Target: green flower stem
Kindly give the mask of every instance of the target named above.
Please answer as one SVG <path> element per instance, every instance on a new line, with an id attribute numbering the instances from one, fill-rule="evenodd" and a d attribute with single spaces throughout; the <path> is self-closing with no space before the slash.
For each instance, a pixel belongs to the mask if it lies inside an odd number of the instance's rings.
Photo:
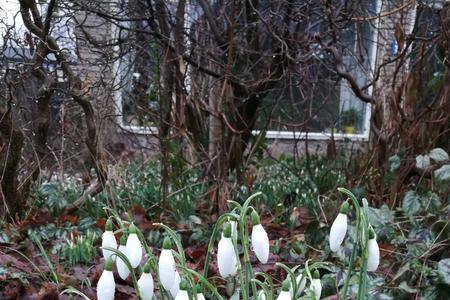
<path id="1" fill-rule="evenodd" d="M 257 279 L 253 279 L 252 281 L 259 285 L 263 290 L 266 296 L 266 299 L 269 300 L 273 300 L 273 295 L 272 295 L 270 290 L 267 284 L 268 283 L 261 282 L 261 281 Z M 259 296 L 257 294 L 254 298 L 254 299 L 259 300 L 257 297 Z"/>
<path id="2" fill-rule="evenodd" d="M 368 241 L 369 227 L 367 215 L 368 206 L 367 204 L 367 200 L 363 199 L 363 204 L 364 208 L 362 209 L 359 203 L 354 194 L 350 191 L 344 188 L 338 188 L 338 192 L 339 191 L 347 195 L 352 202 L 355 208 L 356 216 L 356 235 L 354 245 L 348 266 L 347 275 L 345 279 L 344 286 L 342 294 L 342 299 L 346 299 L 347 295 L 348 288 L 354 263 L 356 258 L 356 253 L 359 247 L 363 250 L 362 257 L 363 262 L 360 271 L 358 293 L 357 300 L 363 300 L 365 296 L 366 287 L 367 267 L 367 260 L 368 252 L 367 245 Z"/>
<path id="3" fill-rule="evenodd" d="M 257 295 L 256 283 L 252 280 L 254 277 L 249 254 L 249 237 L 248 228 L 246 220 L 247 212 L 248 211 L 250 202 L 255 198 L 261 195 L 263 193 L 259 192 L 250 196 L 244 203 L 241 210 L 240 217 L 240 233 L 242 244 L 243 251 L 244 255 L 244 263 L 246 267 L 245 278 L 244 282 L 240 283 L 245 285 L 242 286 L 243 296 L 244 300 L 249 300 L 249 292 L 248 287 L 249 283 L 252 287 L 252 291 L 255 298 Z"/>
<path id="4" fill-rule="evenodd" d="M 273 295 L 275 294 L 273 281 L 271 276 L 264 272 L 259 272 L 255 275 L 259 275 L 264 277 L 266 282 L 268 282 L 269 283 L 265 283 L 270 287 L 270 290 L 268 294 L 265 296 L 268 296 L 268 299 L 266 300 L 273 300 Z M 256 280 L 258 279 L 253 279 Z"/>
<path id="5" fill-rule="evenodd" d="M 118 250 L 114 248 L 108 247 L 99 247 L 102 249 L 108 250 L 114 253 L 121 259 L 122 259 L 129 270 L 132 278 L 133 283 L 136 293 L 138 299 L 141 300 L 142 300 L 140 293 L 138 284 L 137 279 L 135 275 L 134 271 L 127 257 L 123 253 Z"/>
<path id="6" fill-rule="evenodd" d="M 212 292 L 215 296 L 215 298 L 213 299 L 225 300 L 222 296 L 217 290 L 215 286 L 210 283 L 209 282 L 206 278 L 197 272 L 189 268 L 180 266 L 181 269 L 186 273 L 188 273 L 192 275 L 193 276 L 197 277 L 198 280 Z M 196 298 L 196 293 L 194 293 L 195 295 Z"/>

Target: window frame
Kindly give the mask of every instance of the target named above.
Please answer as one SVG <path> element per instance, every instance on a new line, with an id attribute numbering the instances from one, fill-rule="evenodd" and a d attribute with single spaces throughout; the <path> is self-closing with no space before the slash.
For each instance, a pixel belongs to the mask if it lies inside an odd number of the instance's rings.
<path id="1" fill-rule="evenodd" d="M 266 130 L 266 139 L 277 140 L 305 140 L 303 139 L 322 141 L 328 140 L 332 137 L 336 140 L 347 140 L 365 142 L 369 141 L 370 130 L 371 104 L 367 102 L 363 118 L 363 129 L 362 133 L 350 133 L 352 134 L 338 132 L 334 133 L 320 132 L 291 131 L 285 130 Z M 120 89 L 115 89 L 113 97 L 118 126 L 123 130 L 133 134 L 144 135 L 158 135 L 158 128 L 155 126 L 141 126 L 125 124 L 123 117 L 123 104 Z M 374 20 L 374 30 L 372 34 L 372 41 L 370 57 L 370 68 L 373 74 L 375 70 L 378 50 L 379 28 L 379 17 Z M 120 76 L 120 58 L 113 63 L 114 80 L 113 85 L 117 87 L 117 77 Z M 376 9 L 374 14 L 379 16 L 381 7 L 382 0 L 375 0 Z M 117 27 L 112 23 L 111 28 L 112 39 L 117 37 Z M 369 95 L 373 95 L 373 84 L 367 90 Z M 260 134 L 263 130 L 253 130 L 252 134 L 256 135 Z M 115 46 L 113 50 L 118 50 L 119 46 Z"/>

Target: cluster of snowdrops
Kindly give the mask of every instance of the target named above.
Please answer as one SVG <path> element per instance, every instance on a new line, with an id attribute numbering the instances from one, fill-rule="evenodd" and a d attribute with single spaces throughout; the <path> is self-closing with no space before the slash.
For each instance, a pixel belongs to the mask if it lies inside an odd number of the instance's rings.
<path id="1" fill-rule="evenodd" d="M 272 279 L 267 273 L 254 273 L 248 252 L 252 250 L 261 264 L 268 263 L 270 248 L 268 236 L 260 221 L 258 213 L 250 204 L 251 200 L 261 194 L 257 193 L 248 198 L 243 205 L 231 200 L 232 211 L 220 216 L 213 229 L 206 256 L 203 275 L 187 267 L 183 249 L 178 234 L 162 223 L 154 224 L 165 229 L 168 235 L 164 240 L 162 249 L 158 258 L 154 256 L 141 232 L 131 221 L 127 224 L 116 214 L 107 221 L 102 238 L 102 250 L 105 261 L 104 270 L 97 284 L 97 300 L 114 300 L 115 288 L 113 268 L 114 263 L 118 274 L 124 280 L 131 276 L 137 297 L 142 300 L 149 300 L 157 297 L 154 295 L 155 283 L 158 287 L 160 299 L 173 299 L 177 300 L 192 299 L 202 300 L 206 298 L 221 300 L 225 298 L 208 279 L 208 271 L 217 238 L 221 236 L 217 246 L 217 265 L 220 276 L 229 282 L 235 277 L 239 285 L 230 299 L 257 299 L 270 300 L 275 298 L 279 300 L 304 299 L 320 299 L 322 290 L 319 270 L 328 266 L 327 262 L 316 262 L 311 264 L 307 260 L 303 269 L 298 266 L 292 268 L 280 263 L 275 263 L 286 271 L 288 275 L 277 292 Z M 338 251 L 346 236 L 349 210 L 352 202 L 357 236 L 353 240 L 354 245 L 341 295 L 346 299 L 349 280 L 356 257 L 356 253 L 360 251 L 361 263 L 359 270 L 359 285 L 357 299 L 365 299 L 367 272 L 376 270 L 379 264 L 379 250 L 374 232 L 367 218 L 367 202 L 364 198 L 362 207 L 352 193 L 344 188 L 338 189 L 350 197 L 342 204 L 338 215 L 332 224 L 329 241 L 330 249 L 334 252 Z M 113 230 L 113 218 L 117 221 L 119 228 L 115 233 Z M 249 233 L 248 218 L 252 219 L 251 238 Z M 118 246 L 115 234 L 123 232 Z M 146 258 L 145 266 L 140 266 L 144 253 Z M 135 269 L 140 269 L 140 276 L 137 280 Z M 242 253 L 240 258 L 238 245 L 239 239 Z M 157 279 L 155 282 L 152 271 Z M 305 286 L 309 280 L 309 287 Z"/>

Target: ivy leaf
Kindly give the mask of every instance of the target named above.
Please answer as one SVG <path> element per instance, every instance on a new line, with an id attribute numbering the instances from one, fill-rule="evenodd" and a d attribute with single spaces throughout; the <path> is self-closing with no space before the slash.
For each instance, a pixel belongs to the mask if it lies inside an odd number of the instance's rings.
<path id="1" fill-rule="evenodd" d="M 445 180 L 449 180 L 450 178 L 450 164 L 446 164 L 448 165 L 444 165 L 438 169 L 434 171 L 434 176 L 438 179 L 443 181 Z"/>
<path id="2" fill-rule="evenodd" d="M 408 293 L 417 293 L 418 290 L 410 287 L 408 285 L 405 281 L 402 281 L 399 286 L 399 290 L 400 289 Z"/>
<path id="3" fill-rule="evenodd" d="M 420 155 L 416 157 L 416 167 L 422 169 L 426 169 L 430 164 L 430 156 L 428 155 Z"/>
<path id="4" fill-rule="evenodd" d="M 398 155 L 394 155 L 390 157 L 389 158 L 388 163 L 389 161 L 390 171 L 392 172 L 396 171 L 400 166 L 401 162 L 400 157 Z"/>
<path id="5" fill-rule="evenodd" d="M 444 283 L 445 283 L 448 285 L 450 285 L 450 258 L 445 258 L 447 259 L 442 259 L 438 264 L 438 272 Z"/>
<path id="6" fill-rule="evenodd" d="M 429 191 L 425 196 L 426 203 L 424 203 L 425 207 L 424 207 L 428 212 L 433 213 L 437 213 L 441 206 L 441 200 L 438 194 Z"/>
<path id="7" fill-rule="evenodd" d="M 447 152 L 441 148 L 435 148 L 430 151 L 429 157 L 435 161 L 440 162 L 449 160 L 449 156 Z"/>
<path id="8" fill-rule="evenodd" d="M 421 209 L 421 199 L 419 195 L 414 191 L 407 191 L 403 199 L 403 201 L 402 208 L 405 213 L 410 216 L 417 214 Z"/>

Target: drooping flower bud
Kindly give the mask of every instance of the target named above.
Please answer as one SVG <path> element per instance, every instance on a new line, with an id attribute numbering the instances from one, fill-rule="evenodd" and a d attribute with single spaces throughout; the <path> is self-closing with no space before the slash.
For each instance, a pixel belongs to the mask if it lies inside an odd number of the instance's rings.
<path id="1" fill-rule="evenodd" d="M 290 281 L 289 279 L 285 279 L 282 284 L 282 288 L 280 293 L 278 297 L 277 296 L 277 300 L 291 300 L 291 293 L 289 292 L 291 285 Z"/>
<path id="2" fill-rule="evenodd" d="M 130 275 L 130 271 L 124 261 L 119 257 L 117 257 L 116 261 L 116 265 L 118 273 L 121 279 L 126 280 L 126 278 Z M 127 237 L 126 233 L 123 233 L 121 238 L 120 240 L 120 244 L 118 250 L 119 251 L 125 255 L 126 255 L 127 251 L 126 245 Z"/>
<path id="3" fill-rule="evenodd" d="M 150 272 L 151 270 L 150 264 L 150 260 L 148 260 L 144 267 L 143 272 L 141 275 L 140 279 L 138 280 L 138 284 L 140 295 L 142 300 L 152 300 L 153 295 L 154 291 L 154 283 L 153 278 Z"/>
<path id="4" fill-rule="evenodd" d="M 112 272 L 113 262 L 111 258 L 107 258 L 105 262 L 105 264 L 103 272 L 99 279 L 98 283 L 97 284 L 97 299 L 100 300 L 112 300 L 114 299 L 115 289 L 115 284 L 114 277 Z"/>
<path id="5" fill-rule="evenodd" d="M 347 214 L 349 210 L 349 205 L 347 201 L 341 205 L 340 211 L 333 223 L 330 232 L 330 236 L 329 241 L 330 249 L 334 252 L 338 251 L 345 237 L 347 230 Z"/>
<path id="6" fill-rule="evenodd" d="M 186 280 L 182 280 L 179 285 L 179 290 L 175 298 L 175 300 L 189 300 L 189 295 L 187 291 L 188 287 L 188 284 Z"/>
<path id="7" fill-rule="evenodd" d="M 322 287 L 320 278 L 320 274 L 318 270 L 317 269 L 313 272 L 312 277 L 312 281 L 310 287 L 310 288 L 314 293 L 315 299 L 318 300 L 320 299 L 321 295 Z"/>
<path id="8" fill-rule="evenodd" d="M 232 233 L 232 229 L 231 224 L 227 222 L 224 228 L 222 237 L 220 241 L 219 240 L 217 255 L 219 273 L 223 278 L 227 278 L 229 276 L 234 276 L 237 271 L 237 260 L 236 255 L 231 237 Z"/>
<path id="9" fill-rule="evenodd" d="M 113 252 L 110 250 L 103 249 L 106 247 L 117 249 L 117 242 L 113 232 L 113 227 L 112 220 L 108 219 L 105 225 L 105 231 L 102 235 L 102 253 L 105 260 L 110 257 L 114 260 L 115 256 Z"/>
<path id="10" fill-rule="evenodd" d="M 166 237 L 163 242 L 163 248 L 160 255 L 158 263 L 158 267 L 159 277 L 160 281 L 164 288 L 168 291 L 173 287 L 175 278 L 176 272 L 175 260 L 172 251 L 172 247 L 171 242 L 169 237 Z"/>
<path id="11" fill-rule="evenodd" d="M 260 219 L 258 213 L 254 210 L 251 215 L 252 217 L 253 228 L 252 229 L 251 242 L 256 256 L 261 263 L 265 264 L 268 260 L 270 247 L 267 233 L 263 227 L 260 223 Z"/>
<path id="12" fill-rule="evenodd" d="M 135 268 L 139 265 L 142 259 L 143 252 L 142 245 L 139 239 L 137 233 L 137 229 L 136 227 L 132 222 L 129 227 L 129 235 L 126 243 L 126 247 L 127 257 L 132 267 Z"/>
<path id="13" fill-rule="evenodd" d="M 376 240 L 376 236 L 374 231 L 371 227 L 369 231 L 368 250 L 367 270 L 371 272 L 376 271 L 379 265 L 380 259 L 380 252 L 378 244 Z"/>

